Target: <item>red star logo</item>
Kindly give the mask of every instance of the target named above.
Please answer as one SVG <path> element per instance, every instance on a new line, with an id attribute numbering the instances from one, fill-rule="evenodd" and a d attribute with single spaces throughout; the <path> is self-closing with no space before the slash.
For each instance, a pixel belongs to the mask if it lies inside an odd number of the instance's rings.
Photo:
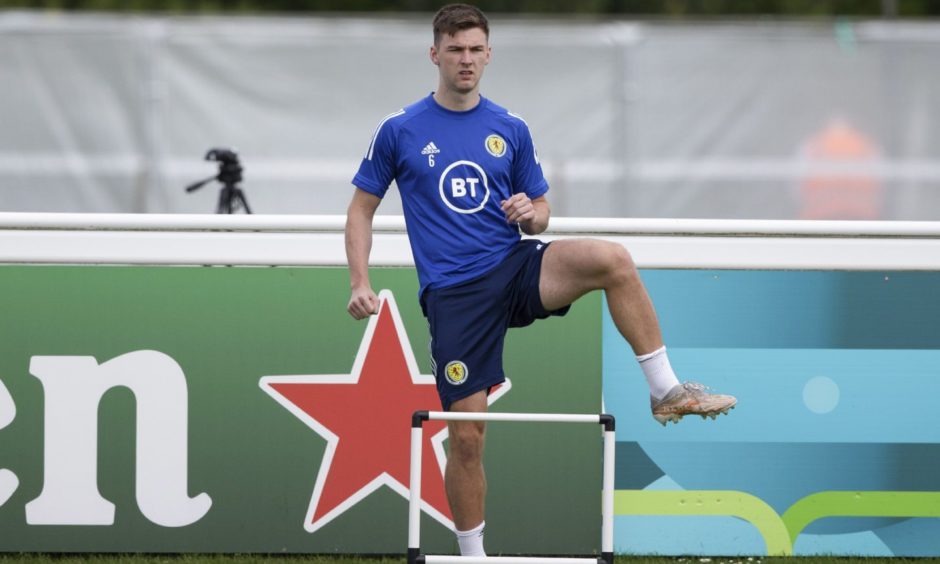
<path id="1" fill-rule="evenodd" d="M 415 410 L 440 410 L 440 404 L 433 375 L 420 374 L 391 291 L 382 290 L 379 294 L 381 304 L 379 314 L 371 316 L 350 374 L 287 376 L 267 376 L 260 379 L 260 387 L 328 442 L 318 474 L 304 524 L 306 531 L 314 532 L 384 485 L 408 499 L 411 416 Z M 453 529 L 452 518 L 446 498 L 443 480 L 445 457 L 443 443 L 447 436 L 446 422 L 428 420 L 424 425 L 421 509 L 447 527 Z M 510 388 L 509 379 L 489 396 L 490 404 Z"/>

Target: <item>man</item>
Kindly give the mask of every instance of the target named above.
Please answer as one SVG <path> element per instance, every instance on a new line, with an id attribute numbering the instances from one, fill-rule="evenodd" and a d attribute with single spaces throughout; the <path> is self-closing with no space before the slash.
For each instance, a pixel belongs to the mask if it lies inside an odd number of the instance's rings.
<path id="1" fill-rule="evenodd" d="M 491 58 L 488 21 L 476 7 L 460 4 L 444 6 L 435 16 L 430 61 L 439 68 L 439 87 L 431 95 L 381 120 L 353 183 L 357 187 L 347 213 L 346 245 L 351 281 L 350 315 L 359 320 L 377 312 L 379 302 L 369 282 L 368 269 L 374 213 L 391 182 L 396 180 L 401 195 L 407 228 L 420 282 L 420 303 L 430 325 L 432 366 L 444 410 L 478 412 L 486 411 L 488 390 L 503 381 L 502 352 L 506 328 L 524 326 L 553 315 L 564 315 L 573 301 L 591 291 L 603 288 L 614 323 L 636 353 L 650 388 L 653 416 L 664 425 L 690 413 L 711 417 L 733 408 L 736 402 L 734 397 L 708 394 L 699 384 L 680 384 L 670 366 L 654 309 L 628 252 L 620 245 L 602 240 L 562 240 L 549 243 L 522 239 L 519 232 L 534 236 L 546 230 L 550 214 L 546 183 L 526 122 L 479 94 L 480 79 Z M 483 555 L 484 500 L 486 484 L 482 463 L 485 425 L 481 422 L 450 422 L 445 484 L 462 555 Z"/>

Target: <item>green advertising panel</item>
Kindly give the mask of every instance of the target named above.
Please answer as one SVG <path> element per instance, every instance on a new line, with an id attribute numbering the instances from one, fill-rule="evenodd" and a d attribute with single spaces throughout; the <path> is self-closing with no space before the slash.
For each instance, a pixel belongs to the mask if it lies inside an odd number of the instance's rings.
<path id="1" fill-rule="evenodd" d="M 427 326 L 416 297 L 417 282 L 414 269 L 374 269 L 373 287 L 384 290 L 382 311 L 368 321 L 354 321 L 346 312 L 349 276 L 344 268 L 42 266 L 2 266 L 0 276 L 0 551 L 129 552 L 308 552 L 403 553 L 407 544 L 407 481 L 400 476 L 408 461 L 409 409 L 440 409 L 429 374 Z M 601 436 L 596 426 L 491 422 L 487 441 L 487 548 L 492 553 L 584 554 L 599 551 Z M 598 293 L 580 300 L 567 316 L 509 332 L 505 365 L 510 382 L 493 393 L 492 411 L 596 413 L 601 409 L 601 302 Z M 455 549 L 438 469 L 440 452 L 427 447 L 423 487 L 422 549 L 451 554 Z"/>

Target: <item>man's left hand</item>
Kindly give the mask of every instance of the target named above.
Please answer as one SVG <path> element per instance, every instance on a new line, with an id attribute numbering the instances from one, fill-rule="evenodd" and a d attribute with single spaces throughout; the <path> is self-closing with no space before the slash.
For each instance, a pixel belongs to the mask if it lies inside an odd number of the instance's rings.
<path id="1" fill-rule="evenodd" d="M 508 199 L 501 202 L 501 209 L 505 212 L 508 223 L 525 223 L 532 220 L 536 217 L 536 211 L 531 199 L 524 193 L 516 193 Z"/>

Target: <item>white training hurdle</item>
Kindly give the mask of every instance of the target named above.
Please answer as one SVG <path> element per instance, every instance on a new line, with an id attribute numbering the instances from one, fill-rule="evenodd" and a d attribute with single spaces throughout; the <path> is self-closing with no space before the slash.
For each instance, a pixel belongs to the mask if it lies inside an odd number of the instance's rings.
<path id="1" fill-rule="evenodd" d="M 408 564 L 533 564 L 540 563 L 563 564 L 613 564 L 613 509 L 615 442 L 615 421 L 613 416 L 608 414 L 498 413 L 484 413 L 417 411 L 412 416 L 410 470 L 410 490 L 408 523 Z M 437 555 L 424 555 L 420 553 L 421 460 L 422 456 L 423 423 L 430 420 L 468 421 L 548 422 L 559 423 L 590 423 L 604 425 L 603 448 L 601 556 L 580 558 L 564 557 L 505 557 L 480 557 Z"/>

